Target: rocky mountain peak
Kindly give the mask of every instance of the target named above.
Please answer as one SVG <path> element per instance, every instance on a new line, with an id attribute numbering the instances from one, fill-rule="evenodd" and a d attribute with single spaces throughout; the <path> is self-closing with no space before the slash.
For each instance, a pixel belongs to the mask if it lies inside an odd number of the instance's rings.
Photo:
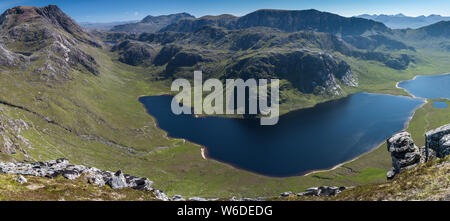
<path id="1" fill-rule="evenodd" d="M 62 81 L 70 79 L 69 74 L 73 69 L 90 72 L 94 74 L 99 74 L 95 59 L 83 50 L 83 45 L 88 45 L 96 47 L 102 47 L 96 38 L 79 26 L 75 21 L 60 10 L 57 6 L 50 5 L 42 7 L 19 6 L 5 11 L 0 17 L 0 63 L 10 66 L 21 66 L 24 68 L 29 68 L 34 75 L 41 74 L 40 79 Z"/>
<path id="2" fill-rule="evenodd" d="M 76 39 L 82 42 L 87 43 L 93 46 L 100 47 L 100 43 L 92 36 L 89 34 L 70 17 L 63 12 L 58 6 L 54 5 L 50 5 L 43 7 L 20 6 L 9 9 L 4 12 L 0 17 L 0 23 L 1 27 L 8 29 L 13 28 L 17 26 L 29 24 L 34 23 L 43 27 L 47 26 L 51 26 L 55 28 L 63 30 L 72 35 Z"/>

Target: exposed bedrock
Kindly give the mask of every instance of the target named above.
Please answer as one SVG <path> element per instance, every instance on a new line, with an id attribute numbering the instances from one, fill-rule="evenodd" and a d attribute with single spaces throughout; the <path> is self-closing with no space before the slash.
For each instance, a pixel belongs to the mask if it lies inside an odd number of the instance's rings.
<path id="1" fill-rule="evenodd" d="M 388 150 L 391 154 L 392 160 L 392 169 L 387 174 L 387 178 L 391 179 L 397 174 L 404 170 L 415 166 L 420 163 L 421 155 L 419 149 L 415 144 L 411 136 L 408 132 L 402 132 L 397 134 L 396 134 L 391 137 L 387 140 L 387 146 Z"/>
<path id="2" fill-rule="evenodd" d="M 72 180 L 76 179 L 82 176 L 90 183 L 100 186 L 108 185 L 114 189 L 131 188 L 139 190 L 152 190 L 152 182 L 146 178 L 142 178 L 125 174 L 120 170 L 115 173 L 98 169 L 93 167 L 88 167 L 81 165 L 71 165 L 67 159 L 58 159 L 53 161 L 30 163 L 32 164 L 20 163 L 6 163 L 0 162 L 0 173 L 6 173 L 13 174 L 34 176 L 52 178 L 61 175 L 65 178 Z"/>
<path id="3" fill-rule="evenodd" d="M 442 158 L 450 154 L 450 124 L 449 124 L 427 132 L 425 136 L 426 138 L 426 144 L 425 148 L 427 156 L 433 156 L 433 155 L 437 157 Z"/>
<path id="4" fill-rule="evenodd" d="M 449 124 L 427 132 L 425 136 L 426 140 L 426 146 L 420 148 L 415 145 L 411 135 L 407 132 L 400 132 L 387 139 L 387 146 L 388 150 L 391 154 L 392 160 L 392 169 L 387 174 L 387 179 L 392 179 L 397 174 L 406 169 L 408 169 L 425 162 L 433 158 L 443 158 L 450 154 L 450 124 Z"/>

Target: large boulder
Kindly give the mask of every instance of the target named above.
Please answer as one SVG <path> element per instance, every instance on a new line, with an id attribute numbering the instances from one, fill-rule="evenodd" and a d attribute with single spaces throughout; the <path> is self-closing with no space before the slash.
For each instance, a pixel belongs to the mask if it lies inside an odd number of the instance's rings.
<path id="1" fill-rule="evenodd" d="M 108 186 L 109 184 L 111 188 L 116 189 L 120 189 L 125 188 L 127 187 L 127 183 L 125 178 L 124 175 L 121 170 L 118 170 L 111 178 L 108 182 Z"/>
<path id="2" fill-rule="evenodd" d="M 445 157 L 450 154 L 450 124 L 449 124 L 427 132 L 425 136 L 426 138 L 426 145 L 425 147 L 427 156 L 431 155 L 433 151 L 435 156 L 441 158 Z"/>
<path id="3" fill-rule="evenodd" d="M 413 140 L 411 136 L 408 132 L 400 132 L 387 139 L 387 150 L 391 153 L 392 161 L 392 169 L 387 174 L 387 178 L 391 179 L 397 174 L 404 170 L 415 166 L 421 162 L 421 156 L 419 148 L 415 145 Z"/>

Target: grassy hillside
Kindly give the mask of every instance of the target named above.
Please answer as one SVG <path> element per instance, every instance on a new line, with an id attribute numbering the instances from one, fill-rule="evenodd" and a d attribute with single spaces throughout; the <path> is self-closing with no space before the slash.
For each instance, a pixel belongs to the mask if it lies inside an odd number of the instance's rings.
<path id="1" fill-rule="evenodd" d="M 87 182 L 80 179 L 74 180 L 69 180 L 60 176 L 54 179 L 26 176 L 28 183 L 20 184 L 14 180 L 18 175 L 4 174 L 0 174 L 0 201 L 73 201 L 125 201 L 130 200 L 137 201 L 144 200 L 149 201 L 157 200 L 152 192 L 134 190 L 130 188 L 126 188 L 121 190 L 114 190 L 108 186 L 109 187 L 100 187 L 86 183 Z"/>
<path id="2" fill-rule="evenodd" d="M 24 106 L 45 116 L 50 116 L 58 124 L 49 124 L 37 115 L 27 111 L 1 104 L 2 110 L 0 114 L 8 118 L 22 119 L 34 126 L 22 133 L 32 144 L 32 149 L 25 150 L 32 160 L 47 160 L 62 157 L 68 157 L 72 162 L 114 171 L 120 169 L 127 173 L 148 177 L 155 182 L 155 187 L 166 191 L 169 196 L 173 195 L 214 197 L 231 196 L 253 197 L 258 196 L 273 196 L 285 191 L 301 191 L 308 187 L 322 185 L 341 185 L 350 186 L 372 182 L 383 182 L 385 173 L 390 167 L 390 158 L 383 145 L 369 154 L 330 172 L 322 172 L 302 177 L 274 178 L 257 175 L 243 171 L 213 160 L 204 160 L 200 153 L 200 147 L 182 140 L 167 138 L 137 100 L 138 96 L 166 93 L 168 82 L 156 81 L 150 70 L 144 68 L 125 65 L 115 61 L 114 55 L 96 48 L 87 47 L 100 65 L 101 74 L 98 78 L 92 75 L 79 74 L 69 83 L 64 83 L 51 88 L 31 83 L 24 84 L 27 80 L 20 81 L 19 76 L 11 70 L 2 72 L 1 84 L 6 88 L 2 95 L 2 99 L 9 98 L 8 102 Z M 394 81 L 388 83 L 381 79 L 394 73 L 405 77 L 393 77 L 396 79 L 408 79 L 413 75 L 388 72 L 384 74 L 376 71 L 385 69 L 382 65 L 361 63 L 361 67 L 370 67 L 366 71 L 380 77 L 367 80 L 381 83 L 373 85 L 375 92 L 387 91 L 395 85 Z M 2 158 L 24 159 L 23 153 L 7 156 L 1 154 Z M 15 92 L 14 96 L 8 96 L 4 92 Z M 431 71 L 420 74 L 435 74 Z M 361 82 L 366 79 L 362 75 Z"/>

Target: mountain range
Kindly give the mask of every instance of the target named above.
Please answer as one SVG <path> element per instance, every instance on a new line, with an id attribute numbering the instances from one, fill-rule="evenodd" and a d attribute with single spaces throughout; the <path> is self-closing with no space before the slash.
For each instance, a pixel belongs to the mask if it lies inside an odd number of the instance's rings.
<path id="1" fill-rule="evenodd" d="M 356 17 L 368 19 L 384 23 L 387 26 L 393 29 L 405 29 L 409 28 L 413 29 L 422 27 L 426 26 L 442 21 L 450 21 L 450 17 L 445 17 L 440 15 L 418 16 L 416 17 L 406 16 L 402 14 L 392 15 L 383 15 L 385 14 L 375 15 L 363 14 Z"/>

